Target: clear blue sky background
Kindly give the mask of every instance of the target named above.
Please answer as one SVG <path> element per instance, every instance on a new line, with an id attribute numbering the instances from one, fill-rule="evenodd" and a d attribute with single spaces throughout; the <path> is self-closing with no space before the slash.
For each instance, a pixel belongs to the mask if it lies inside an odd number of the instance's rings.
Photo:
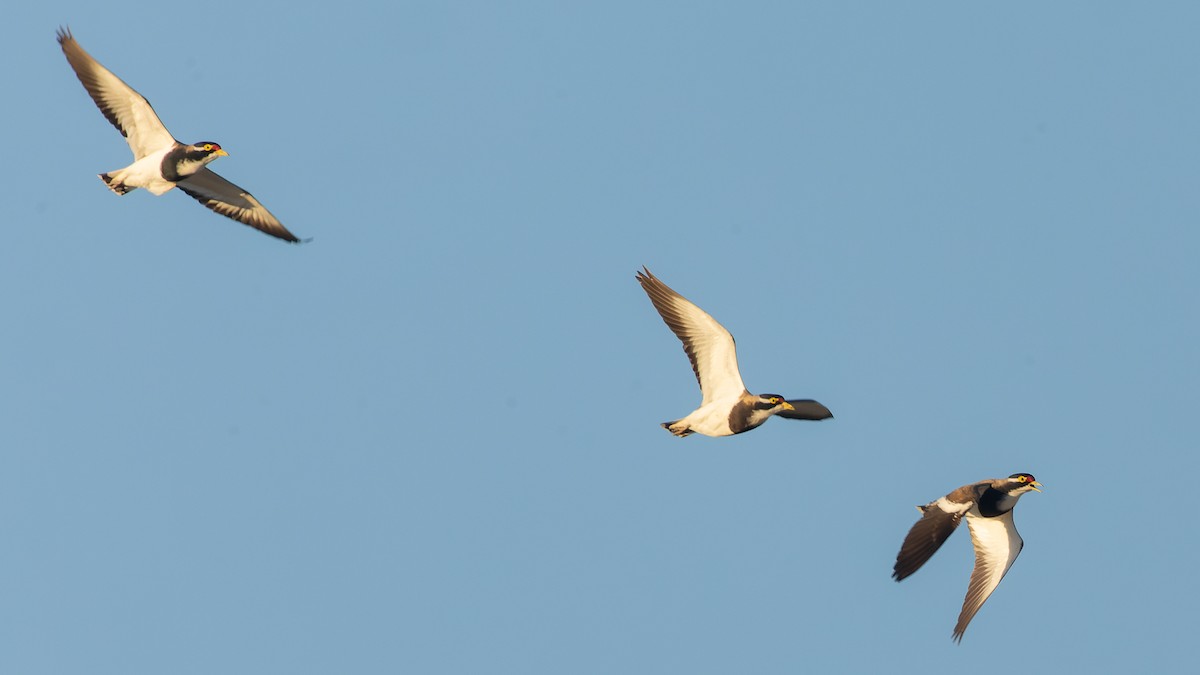
<path id="1" fill-rule="evenodd" d="M 126 12 L 100 2 L 17 3 L 2 22 L 5 234 L 0 251 L 0 671 L 7 673 L 943 673 L 994 658 L 1041 672 L 1162 672 L 1193 667 L 1199 550 L 1195 534 L 1198 235 L 1200 7 L 1194 3 L 651 3 L 168 3 Z M 183 194 L 113 196 L 94 175 L 129 163 L 129 149 L 87 98 L 53 38 L 68 23 L 85 49 L 148 97 L 178 139 L 219 141 L 232 153 L 212 168 L 254 193 L 309 245 L 292 247 L 211 213 Z M 683 353 L 633 278 L 642 264 L 721 320 L 738 337 L 743 375 L 750 389 L 821 399 L 837 416 L 819 424 L 775 420 L 742 437 L 675 439 L 657 425 L 690 412 L 700 398 Z M 949 639 L 973 562 L 965 528 L 911 580 L 890 580 L 895 553 L 922 504 L 970 481 L 1031 471 L 1047 486 L 1016 509 L 1026 550 L 957 647 Z"/>

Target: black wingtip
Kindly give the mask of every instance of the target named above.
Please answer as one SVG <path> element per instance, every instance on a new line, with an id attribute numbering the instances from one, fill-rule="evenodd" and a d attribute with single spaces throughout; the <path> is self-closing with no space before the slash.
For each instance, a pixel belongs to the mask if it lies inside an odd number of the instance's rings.
<path id="1" fill-rule="evenodd" d="M 911 576 L 919 569 L 920 565 L 915 568 L 911 568 L 911 564 L 906 564 L 910 561 L 903 561 L 898 557 L 893 566 L 892 579 L 898 583 Z"/>
<path id="2" fill-rule="evenodd" d="M 834 418 L 832 412 L 822 404 L 814 400 L 808 399 L 802 400 L 791 400 L 787 401 L 795 410 L 784 410 L 775 414 L 788 419 L 794 419 L 816 421 Z"/>

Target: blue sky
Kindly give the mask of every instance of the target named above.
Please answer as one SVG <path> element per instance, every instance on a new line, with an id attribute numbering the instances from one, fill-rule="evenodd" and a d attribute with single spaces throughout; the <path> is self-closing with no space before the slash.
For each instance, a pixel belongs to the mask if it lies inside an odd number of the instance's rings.
<path id="1" fill-rule="evenodd" d="M 999 657 L 1044 672 L 1166 671 L 1191 665 L 1199 549 L 1192 532 L 1197 346 L 1198 7 L 1191 3 L 606 3 L 166 4 L 149 13 L 80 2 L 10 7 L 0 34 L 7 75 L 6 238 L 0 249 L 0 458 L 0 670 L 15 673 L 654 673 L 939 672 Z M 217 140 L 231 153 L 212 168 L 252 192 L 308 245 L 291 247 L 209 212 L 183 194 L 113 196 L 94 175 L 129 163 L 128 148 L 86 96 L 53 39 L 65 23 L 89 52 L 146 96 L 181 141 Z M 774 420 L 741 437 L 674 439 L 657 424 L 687 414 L 700 399 L 683 353 L 633 278 L 641 264 L 718 318 L 738 338 L 742 373 L 750 389 L 820 399 L 837 417 L 818 424 Z M 920 572 L 900 585 L 889 579 L 894 557 L 921 504 L 970 481 L 1033 472 L 1047 489 L 1022 500 L 1015 517 L 1027 547 L 957 647 L 949 640 L 973 561 L 965 528 Z"/>

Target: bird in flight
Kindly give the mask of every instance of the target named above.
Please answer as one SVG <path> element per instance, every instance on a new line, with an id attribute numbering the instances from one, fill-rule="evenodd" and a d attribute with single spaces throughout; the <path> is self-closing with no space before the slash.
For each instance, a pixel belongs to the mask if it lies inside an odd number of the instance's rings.
<path id="1" fill-rule="evenodd" d="M 176 140 L 161 121 L 147 100 L 87 53 L 74 38 L 69 29 L 59 28 L 57 39 L 67 60 L 88 93 L 104 115 L 126 139 L 134 155 L 134 162 L 124 168 L 98 175 L 115 194 L 123 195 L 140 186 L 158 196 L 176 187 L 213 211 L 288 242 L 297 243 L 301 241 L 293 234 L 251 194 L 208 169 L 206 164 L 229 154 L 217 143 L 208 141 L 187 145 Z"/>
<path id="2" fill-rule="evenodd" d="M 941 546 L 954 531 L 965 515 L 975 550 L 975 563 L 968 590 L 952 637 L 959 643 L 969 623 L 1001 581 L 1023 548 L 1023 541 L 1015 527 L 1012 512 L 1019 498 L 1030 491 L 1040 491 L 1041 484 L 1029 473 L 1017 473 L 1005 478 L 986 480 L 963 486 L 924 506 L 916 507 L 924 514 L 911 528 L 902 545 L 894 565 L 893 578 L 900 581 L 915 573 Z"/>
<path id="3" fill-rule="evenodd" d="M 831 418 L 832 414 L 825 406 L 812 399 L 787 400 L 776 394 L 753 395 L 747 391 L 739 372 L 734 338 L 726 329 L 708 314 L 669 287 L 644 267 L 635 276 L 666 324 L 682 342 L 699 384 L 702 395 L 701 406 L 686 417 L 660 425 L 680 438 L 695 433 L 716 437 L 738 434 L 758 427 L 774 414 L 789 419 L 816 420 Z"/>

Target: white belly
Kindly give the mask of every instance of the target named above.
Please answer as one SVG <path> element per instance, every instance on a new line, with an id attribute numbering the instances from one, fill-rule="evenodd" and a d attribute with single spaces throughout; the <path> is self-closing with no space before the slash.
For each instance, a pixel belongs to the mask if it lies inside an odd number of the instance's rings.
<path id="1" fill-rule="evenodd" d="M 729 415 L 735 401 L 714 401 L 694 411 L 680 421 L 694 432 L 713 437 L 732 435 L 732 430 L 729 425 Z"/>
<path id="2" fill-rule="evenodd" d="M 161 175 L 161 165 L 164 157 L 171 148 L 166 148 L 149 155 L 120 170 L 108 172 L 114 179 L 127 186 L 146 189 L 156 195 L 160 195 L 175 187 L 175 183 L 163 179 Z"/>

